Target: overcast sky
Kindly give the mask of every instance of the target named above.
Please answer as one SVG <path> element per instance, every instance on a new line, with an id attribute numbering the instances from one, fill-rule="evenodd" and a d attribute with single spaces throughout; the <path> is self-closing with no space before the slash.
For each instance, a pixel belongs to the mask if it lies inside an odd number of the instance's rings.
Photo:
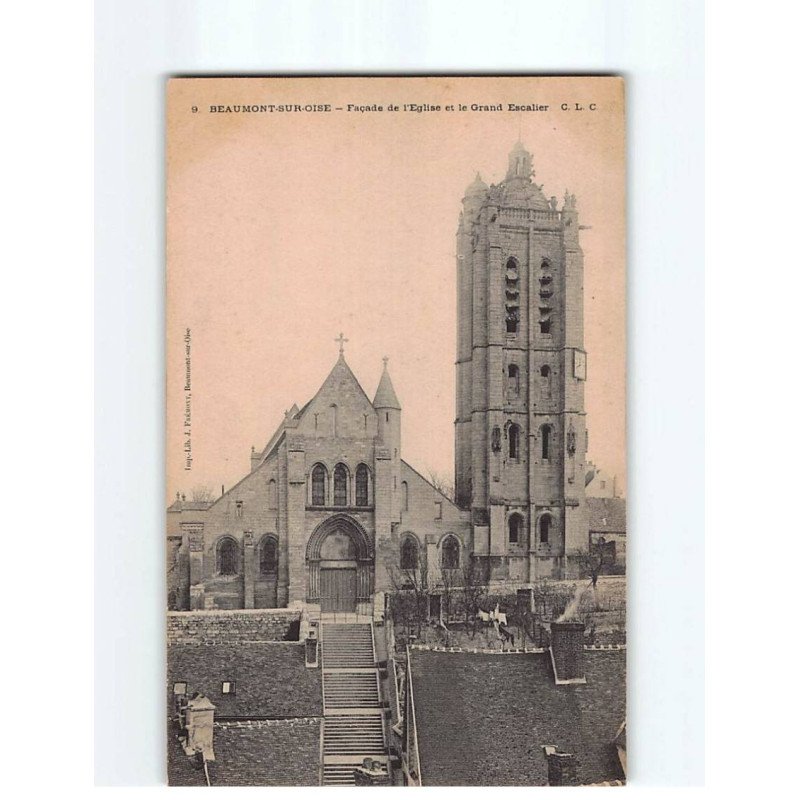
<path id="1" fill-rule="evenodd" d="M 606 79 L 483 79 L 198 80 L 171 84 L 168 155 L 168 344 L 167 497 L 203 484 L 231 486 L 248 472 L 250 447 L 262 448 L 292 403 L 304 404 L 320 386 L 339 355 L 334 336 L 346 334 L 346 359 L 369 396 L 375 392 L 385 354 L 403 410 L 403 457 L 419 470 L 453 476 L 456 319 L 455 235 L 463 192 L 478 170 L 488 184 L 504 179 L 509 153 L 520 132 L 545 195 L 562 198 L 566 188 L 577 197 L 585 257 L 585 345 L 588 352 L 587 408 L 591 459 L 625 486 L 624 126 L 618 82 Z M 209 114 L 209 105 L 283 103 L 382 104 L 384 112 Z M 549 112 L 388 112 L 388 104 L 449 104 L 537 103 L 550 105 Z M 184 470 L 182 443 L 184 400 L 183 333 L 192 328 L 192 471 Z"/>

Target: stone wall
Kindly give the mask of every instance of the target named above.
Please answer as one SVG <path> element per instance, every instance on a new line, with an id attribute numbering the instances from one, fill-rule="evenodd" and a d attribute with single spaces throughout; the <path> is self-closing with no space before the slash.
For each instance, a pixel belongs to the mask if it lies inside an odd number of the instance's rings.
<path id="1" fill-rule="evenodd" d="M 237 644 L 247 642 L 298 641 L 299 631 L 300 611 L 292 609 L 260 609 L 254 610 L 174 612 L 167 613 L 167 644 Z"/>

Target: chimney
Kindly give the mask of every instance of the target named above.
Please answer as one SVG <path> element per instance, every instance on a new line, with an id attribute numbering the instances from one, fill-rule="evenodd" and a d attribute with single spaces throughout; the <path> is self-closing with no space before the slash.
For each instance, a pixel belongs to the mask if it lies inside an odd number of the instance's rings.
<path id="1" fill-rule="evenodd" d="M 211 701 L 198 691 L 188 702 L 186 709 L 186 725 L 187 737 L 184 748 L 188 755 L 192 755 L 198 753 L 202 754 L 203 761 L 215 761 L 213 746 L 213 731 L 215 707 Z"/>
<path id="2" fill-rule="evenodd" d="M 317 625 L 313 623 L 309 626 L 305 640 L 305 666 L 309 668 L 319 667 L 318 653 L 319 647 Z"/>
<path id="3" fill-rule="evenodd" d="M 546 744 L 543 748 L 547 763 L 548 773 L 548 785 L 553 786 L 576 786 L 581 785 L 578 779 L 577 772 L 577 760 L 574 754 L 564 753 L 559 753 L 556 746 Z"/>
<path id="4" fill-rule="evenodd" d="M 556 684 L 579 684 L 586 683 L 584 668 L 584 624 L 580 622 L 552 622 L 551 627 L 551 640 L 550 651 L 554 672 Z"/>

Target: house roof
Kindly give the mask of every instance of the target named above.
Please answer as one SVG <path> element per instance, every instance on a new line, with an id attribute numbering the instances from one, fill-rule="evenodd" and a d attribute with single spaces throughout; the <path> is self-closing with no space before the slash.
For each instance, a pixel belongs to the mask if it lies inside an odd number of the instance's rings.
<path id="1" fill-rule="evenodd" d="M 208 764 L 211 786 L 306 786 L 319 785 L 321 719 L 307 719 L 246 722 L 223 722 L 214 724 L 214 747 L 215 761 Z M 206 786 L 202 765 L 185 754 L 178 740 L 178 727 L 173 723 L 168 732 L 168 779 L 171 786 Z"/>
<path id="2" fill-rule="evenodd" d="M 168 511 L 200 511 L 208 509 L 215 501 L 211 500 L 205 501 L 188 501 L 176 499 L 168 508 Z"/>
<path id="3" fill-rule="evenodd" d="M 575 754 L 579 780 L 585 784 L 624 779 L 614 740 L 625 714 L 625 651 L 585 651 L 586 684 L 555 685 L 549 653 L 491 654 L 411 650 L 410 657 L 422 785 L 427 786 L 502 785 L 547 785 L 547 764 L 541 747 L 555 744 L 561 752 Z"/>
<path id="4" fill-rule="evenodd" d="M 245 719 L 322 716 L 322 695 L 320 669 L 306 669 L 303 644 L 294 642 L 270 642 L 266 643 L 244 643 L 232 645 L 196 644 L 173 644 L 168 647 L 168 695 L 171 703 L 173 683 L 186 681 L 189 694 L 200 691 L 216 705 L 216 719 L 226 718 Z M 235 694 L 222 694 L 222 681 L 235 682 Z"/>
<path id="5" fill-rule="evenodd" d="M 624 498 L 603 498 L 587 497 L 586 500 L 589 511 L 589 530 L 593 532 L 626 532 L 626 502 Z"/>

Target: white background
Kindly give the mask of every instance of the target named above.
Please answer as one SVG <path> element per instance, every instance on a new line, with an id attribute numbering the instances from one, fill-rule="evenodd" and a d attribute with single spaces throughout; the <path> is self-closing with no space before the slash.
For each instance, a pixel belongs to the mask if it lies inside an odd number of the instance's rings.
<path id="1" fill-rule="evenodd" d="M 793 26 L 765 1 L 742 17 L 732 5 L 712 3 L 709 74 L 714 88 L 709 109 L 704 108 L 704 7 L 698 2 L 242 2 L 109 2 L 96 8 L 95 298 L 91 299 L 91 24 L 85 4 L 32 3 L 4 26 L 4 164 L 7 232 L 3 302 L 9 474 L 6 478 L 6 665 L 4 725 L 12 743 L 5 751 L 4 784 L 19 793 L 46 783 L 71 793 L 92 785 L 156 785 L 164 781 L 163 664 L 163 87 L 167 75 L 192 73 L 355 72 L 622 73 L 627 79 L 629 183 L 629 398 L 630 674 L 630 778 L 634 793 L 653 785 L 780 789 L 793 782 L 796 661 L 789 652 L 796 637 L 793 600 L 796 475 L 796 295 L 793 92 L 784 80 L 794 62 Z M 705 277 L 710 308 L 704 322 L 704 111 L 712 134 L 707 165 L 714 179 L 707 209 L 714 246 Z M 92 405 L 95 413 L 94 556 L 87 481 L 92 473 Z M 708 443 L 708 509 L 704 505 L 704 435 Z M 96 374 L 92 399 L 90 357 L 93 312 Z M 90 616 L 94 582 L 94 663 Z"/>

